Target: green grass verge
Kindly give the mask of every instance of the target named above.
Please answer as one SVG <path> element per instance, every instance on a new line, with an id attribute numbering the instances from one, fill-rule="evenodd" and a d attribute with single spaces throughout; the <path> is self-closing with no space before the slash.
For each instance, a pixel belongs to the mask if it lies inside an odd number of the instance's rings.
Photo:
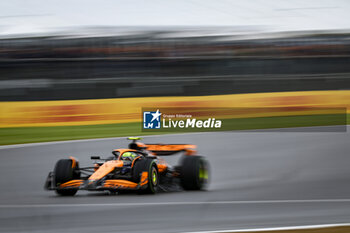
<path id="1" fill-rule="evenodd" d="M 141 131 L 141 123 L 127 123 L 125 124 L 91 125 L 81 126 L 67 126 L 45 127 L 29 127 L 7 128 L 0 128 L 0 145 L 41 142 L 81 139 L 129 136 L 136 136 L 158 134 L 192 132 L 213 131 L 217 131 L 219 130 L 197 129 L 199 130 L 189 129 L 175 130 L 171 131 L 168 129 L 145 131 Z M 223 126 L 221 131 L 255 129 L 281 128 L 294 127 L 323 126 L 332 125 L 346 125 L 346 115 L 323 115 L 301 116 L 268 117 L 256 118 L 234 119 L 227 119 L 223 120 Z M 347 118 L 350 119 L 349 114 Z"/>

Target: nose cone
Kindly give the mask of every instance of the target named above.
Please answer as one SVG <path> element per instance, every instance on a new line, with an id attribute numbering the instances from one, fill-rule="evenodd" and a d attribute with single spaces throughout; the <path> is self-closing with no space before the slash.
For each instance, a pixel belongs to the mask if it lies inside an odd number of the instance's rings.
<path id="1" fill-rule="evenodd" d="M 98 180 L 104 177 L 114 170 L 117 167 L 123 167 L 123 161 L 117 160 L 111 160 L 113 161 L 108 161 L 106 162 L 102 165 L 90 176 L 88 180 L 91 181 Z"/>

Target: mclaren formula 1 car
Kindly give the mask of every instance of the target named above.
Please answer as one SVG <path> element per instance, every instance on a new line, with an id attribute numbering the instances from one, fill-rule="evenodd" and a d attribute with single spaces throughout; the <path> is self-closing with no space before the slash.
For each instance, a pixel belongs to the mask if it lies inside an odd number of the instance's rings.
<path id="1" fill-rule="evenodd" d="M 145 144 L 137 141 L 142 138 L 133 137 L 128 139 L 133 141 L 129 145 L 128 149 L 116 149 L 112 151 L 113 156 L 103 159 L 98 156 L 90 156 L 94 162 L 92 167 L 80 167 L 77 159 L 73 157 L 66 159 L 62 159 L 57 162 L 53 171 L 49 173 L 45 185 L 45 189 L 50 190 L 55 190 L 57 194 L 65 196 L 74 196 L 78 190 L 102 191 L 106 190 L 112 193 L 120 192 L 126 190 L 134 190 L 141 193 L 155 193 L 159 190 L 168 191 L 175 187 L 186 190 L 201 190 L 205 189 L 208 183 L 209 174 L 208 163 L 204 157 L 196 155 L 196 146 L 188 144 Z M 177 153 L 183 153 L 179 162 L 176 166 L 171 166 L 160 156 L 166 156 L 175 154 Z"/>

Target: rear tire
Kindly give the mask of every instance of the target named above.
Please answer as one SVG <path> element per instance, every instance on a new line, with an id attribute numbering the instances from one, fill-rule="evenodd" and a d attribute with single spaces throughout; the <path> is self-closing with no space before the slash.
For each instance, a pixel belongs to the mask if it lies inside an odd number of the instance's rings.
<path id="1" fill-rule="evenodd" d="M 74 179 L 80 179 L 79 165 L 77 161 L 76 166 L 72 168 L 72 163 L 74 162 L 70 159 L 61 159 L 56 163 L 54 171 L 54 177 L 55 187 L 58 187 L 59 185 Z M 73 196 L 77 193 L 78 189 L 56 189 L 56 193 L 62 196 Z"/>
<path id="2" fill-rule="evenodd" d="M 180 168 L 181 172 L 180 174 L 181 182 L 181 186 L 186 190 L 202 190 L 206 188 L 208 183 L 209 177 L 209 165 L 207 161 L 201 156 L 186 156 L 182 159 Z"/>
<path id="3" fill-rule="evenodd" d="M 133 181 L 139 184 L 142 172 L 147 171 L 148 173 L 148 184 L 146 189 L 139 190 L 140 195 L 141 194 L 154 194 L 157 192 L 159 183 L 159 177 L 158 170 L 156 164 L 156 162 L 152 159 L 144 158 L 136 161 L 133 168 Z"/>

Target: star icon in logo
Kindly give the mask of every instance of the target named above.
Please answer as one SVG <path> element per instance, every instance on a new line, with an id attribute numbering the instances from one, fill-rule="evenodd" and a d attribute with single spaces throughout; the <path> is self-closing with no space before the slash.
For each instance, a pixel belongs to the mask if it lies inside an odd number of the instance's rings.
<path id="1" fill-rule="evenodd" d="M 161 116 L 161 112 L 160 114 L 159 110 L 158 108 L 156 112 L 151 114 L 153 117 L 151 121 L 152 122 L 157 119 Z"/>

